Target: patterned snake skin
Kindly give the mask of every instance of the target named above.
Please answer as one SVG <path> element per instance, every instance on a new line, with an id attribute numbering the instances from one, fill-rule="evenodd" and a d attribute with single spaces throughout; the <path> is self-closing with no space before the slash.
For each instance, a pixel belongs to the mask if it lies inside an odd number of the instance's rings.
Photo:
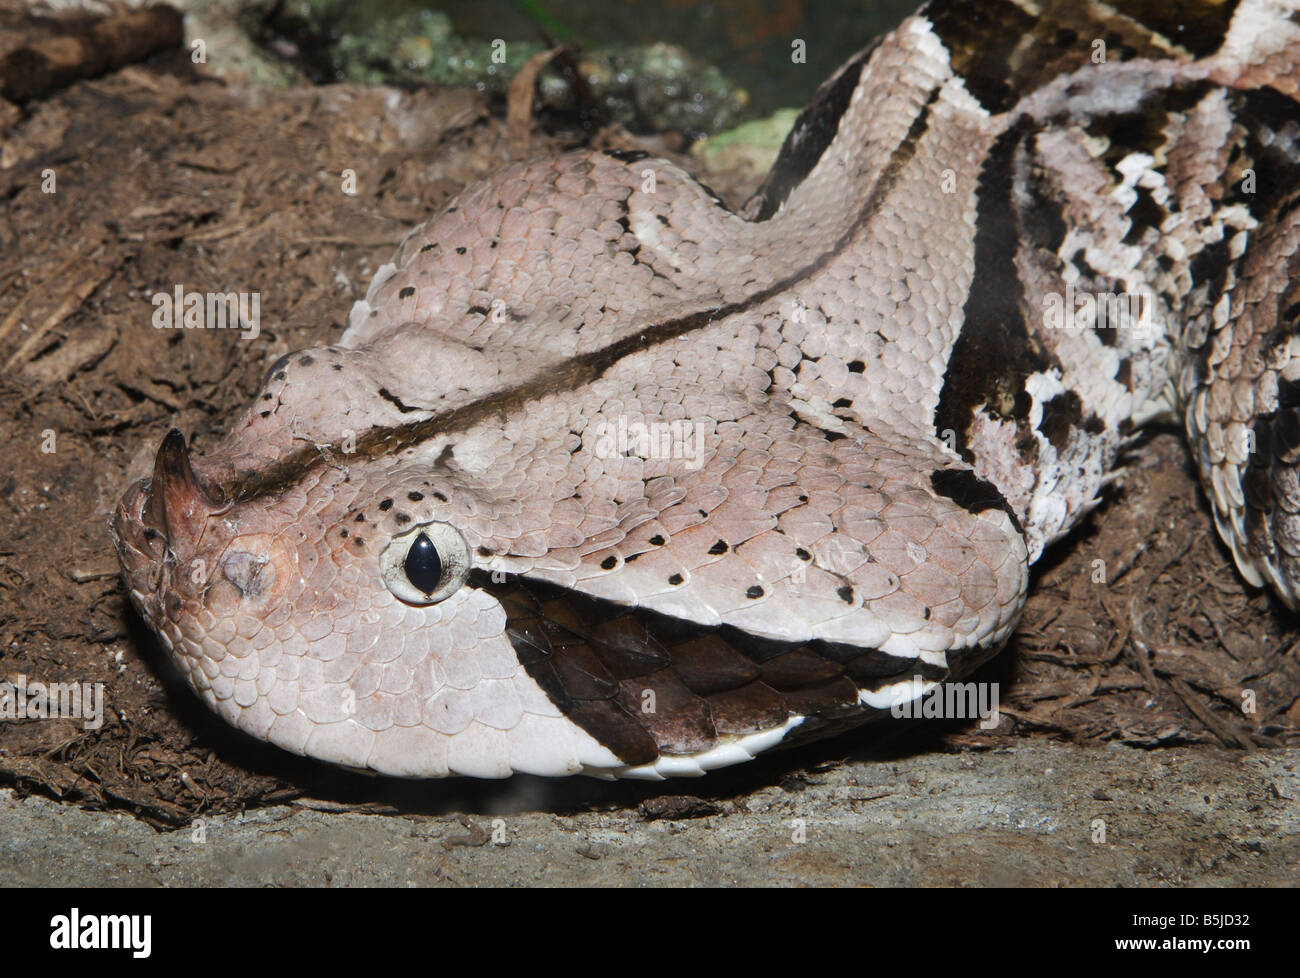
<path id="1" fill-rule="evenodd" d="M 1176 411 L 1184 420 L 1219 528 L 1245 577 L 1296 604 L 1300 578 L 1300 0 L 936 0 L 838 71 L 799 120 L 765 186 L 739 215 L 676 166 L 638 154 L 582 152 L 513 166 L 463 192 L 443 214 L 411 233 L 354 308 L 343 340 L 274 363 L 255 402 L 209 455 L 191 458 L 178 431 L 164 439 L 152 477 L 127 491 L 112 525 L 131 596 L 198 694 L 233 726 L 293 752 L 390 775 L 503 777 L 513 772 L 655 777 L 697 773 L 868 720 L 985 661 L 1015 629 L 1033 561 L 1092 507 L 1140 423 Z"/>

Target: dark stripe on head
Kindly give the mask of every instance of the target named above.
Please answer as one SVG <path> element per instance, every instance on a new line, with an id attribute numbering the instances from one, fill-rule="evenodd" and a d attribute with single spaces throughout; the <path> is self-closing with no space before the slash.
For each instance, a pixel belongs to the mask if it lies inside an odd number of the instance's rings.
<path id="1" fill-rule="evenodd" d="M 933 106 L 941 89 L 934 87 L 919 110 L 903 140 L 895 147 L 855 218 L 838 240 L 828 249 L 786 277 L 734 303 L 647 325 L 600 349 L 581 354 L 539 374 L 522 384 L 487 396 L 460 407 L 400 425 L 372 428 L 356 437 L 354 457 L 374 459 L 390 455 L 445 434 L 466 429 L 494 417 L 503 417 L 542 397 L 578 389 L 592 383 L 625 358 L 701 330 L 777 298 L 817 272 L 846 248 L 887 198 L 929 126 Z M 333 446 L 310 446 L 254 472 L 240 473 L 224 482 L 223 489 L 236 502 L 284 491 L 317 466 L 342 453 Z"/>

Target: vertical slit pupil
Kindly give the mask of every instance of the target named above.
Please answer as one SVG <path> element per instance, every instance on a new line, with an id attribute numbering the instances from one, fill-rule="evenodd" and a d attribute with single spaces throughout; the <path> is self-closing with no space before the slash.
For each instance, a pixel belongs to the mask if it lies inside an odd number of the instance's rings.
<path id="1" fill-rule="evenodd" d="M 408 550 L 403 566 L 410 583 L 425 594 L 430 594 L 438 587 L 442 574 L 442 563 L 436 548 L 425 533 L 420 533 Z"/>

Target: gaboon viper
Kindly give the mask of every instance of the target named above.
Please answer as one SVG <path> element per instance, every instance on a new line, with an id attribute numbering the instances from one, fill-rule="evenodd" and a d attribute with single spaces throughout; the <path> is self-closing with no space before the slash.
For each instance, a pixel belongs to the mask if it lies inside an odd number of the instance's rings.
<path id="1" fill-rule="evenodd" d="M 208 455 L 191 458 L 179 431 L 164 438 L 152 476 L 126 492 L 112 525 L 132 598 L 197 693 L 232 725 L 293 752 L 382 773 L 413 777 L 589 774 L 650 777 L 697 773 L 874 718 L 988 659 L 1015 628 L 1033 561 L 1091 508 L 1139 425 L 1162 414 L 1183 418 L 1216 521 L 1244 577 L 1296 604 L 1300 571 L 1300 0 L 936 0 L 838 70 L 795 124 L 765 185 L 739 214 L 674 164 L 637 153 L 581 152 L 514 165 L 464 191 L 439 215 L 411 233 L 354 307 L 340 343 L 292 354 L 272 365 L 258 398 Z"/>

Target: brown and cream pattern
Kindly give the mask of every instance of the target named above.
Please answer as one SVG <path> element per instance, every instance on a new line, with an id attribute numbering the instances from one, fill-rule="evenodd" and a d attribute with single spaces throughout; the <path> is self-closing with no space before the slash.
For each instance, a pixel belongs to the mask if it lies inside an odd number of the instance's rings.
<path id="1" fill-rule="evenodd" d="M 411 233 L 353 310 L 341 343 L 288 356 L 273 366 L 256 401 L 209 455 L 191 458 L 177 431 L 164 440 L 153 476 L 125 494 L 113 527 L 131 596 L 200 696 L 233 725 L 288 750 L 351 766 L 410 777 L 592 774 L 657 777 L 700 772 L 864 721 L 987 659 L 1015 628 L 1033 561 L 1093 506 L 1137 426 L 1163 413 L 1183 415 L 1220 528 L 1245 576 L 1296 602 L 1300 581 L 1300 13 L 1297 0 L 936 0 L 840 69 L 797 122 L 764 189 L 738 214 L 673 164 L 635 154 L 579 152 L 513 166 L 462 193 L 445 212 Z M 661 435 L 651 451 L 628 430 Z"/>

